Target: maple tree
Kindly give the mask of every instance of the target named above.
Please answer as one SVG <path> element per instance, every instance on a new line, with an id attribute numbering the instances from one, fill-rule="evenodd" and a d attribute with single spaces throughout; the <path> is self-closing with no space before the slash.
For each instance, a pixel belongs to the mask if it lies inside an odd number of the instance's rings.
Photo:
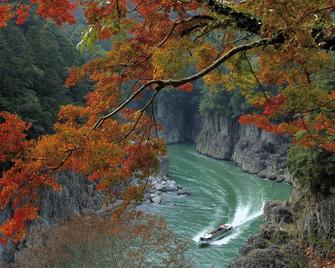
<path id="1" fill-rule="evenodd" d="M 203 79 L 205 86 L 214 94 L 219 87 L 224 87 L 228 90 L 238 88 L 250 103 L 264 112 L 242 116 L 240 122 L 244 124 L 252 123 L 268 131 L 293 136 L 295 142 L 305 146 L 315 146 L 335 153 L 335 97 L 334 88 L 322 87 L 319 82 L 324 66 L 331 64 L 335 42 L 335 28 L 332 22 L 332 14 L 335 8 L 333 0 L 291 1 L 258 0 L 238 1 L 134 0 L 93 1 L 87 0 L 69 1 L 32 0 L 28 1 L 4 1 L 0 6 L 0 27 L 5 27 L 13 18 L 21 25 L 32 12 L 58 23 L 75 23 L 75 13 L 77 6 L 82 9 L 87 21 L 87 27 L 78 46 L 81 50 L 92 47 L 97 40 L 111 40 L 112 48 L 105 56 L 93 59 L 82 67 L 72 68 L 66 83 L 70 88 L 86 77 L 95 82 L 95 89 L 86 96 L 86 106 L 65 105 L 59 113 L 54 134 L 44 136 L 35 141 L 25 142 L 21 140 L 22 134 L 13 139 L 14 145 L 5 151 L 17 157 L 11 167 L 2 175 L 0 196 L 2 210 L 10 205 L 15 211 L 13 217 L 3 224 L 0 230 L 5 242 L 9 237 L 18 242 L 24 234 L 24 227 L 27 222 L 37 217 L 39 189 L 46 186 L 60 189 L 54 177 L 56 170 L 69 169 L 85 174 L 89 179 L 97 181 L 100 189 L 108 189 L 113 183 L 124 182 L 134 175 L 145 180 L 158 166 L 157 155 L 165 153 L 164 143 L 158 138 L 154 112 L 154 99 L 162 89 L 169 87 L 188 92 L 192 90 L 192 81 Z M 124 206 L 130 205 L 133 199 L 141 199 L 144 186 L 128 187 L 124 197 Z M 14 133 L 22 133 L 25 129 L 21 122 Z M 6 125 L 14 119 L 5 118 Z"/>
<path id="2" fill-rule="evenodd" d="M 1 144 L 0 153 L 0 163 L 4 163 L 11 162 L 21 154 L 23 154 L 25 150 L 29 145 L 29 143 L 26 139 L 27 134 L 25 132 L 28 130 L 30 126 L 15 115 L 5 112 L 1 112 L 0 115 L 1 120 L 0 123 L 0 140 Z"/>

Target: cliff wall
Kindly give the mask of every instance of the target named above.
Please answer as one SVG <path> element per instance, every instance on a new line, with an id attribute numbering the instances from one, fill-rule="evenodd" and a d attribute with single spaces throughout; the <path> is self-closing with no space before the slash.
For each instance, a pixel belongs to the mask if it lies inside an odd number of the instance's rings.
<path id="1" fill-rule="evenodd" d="M 167 144 L 171 144 L 184 142 L 189 141 L 195 141 L 196 137 L 199 132 L 201 116 L 198 112 L 198 100 L 193 96 L 187 93 L 177 92 L 169 91 L 171 92 L 163 92 L 159 97 L 158 102 L 155 113 L 157 121 L 163 126 L 163 130 L 160 132 L 160 136 L 164 139 Z"/>
<path id="2" fill-rule="evenodd" d="M 49 189 L 43 191 L 42 196 L 40 218 L 29 227 L 34 228 L 46 228 L 52 224 L 56 223 L 58 221 L 67 219 L 74 214 L 82 214 L 95 212 L 102 208 L 104 200 L 102 194 L 95 190 L 95 183 L 88 181 L 82 176 L 69 171 L 61 172 L 57 177 L 57 181 L 61 184 L 62 188 L 60 192 Z M 5 247 L 0 246 L 0 263 L 8 263 L 14 261 L 15 254 L 29 243 L 29 238 L 18 245 L 17 247 L 10 243 Z M 5 221 L 11 213 L 10 209 L 9 209 L 0 215 L 0 220 L 1 222 Z"/>
<path id="3" fill-rule="evenodd" d="M 285 137 L 274 135 L 251 125 L 245 126 L 239 124 L 236 120 L 227 118 L 223 116 L 205 116 L 202 121 L 200 129 L 196 139 L 197 151 L 201 153 L 217 159 L 230 160 L 234 162 L 241 167 L 243 171 L 273 180 L 279 181 L 292 182 L 286 164 L 286 158 L 288 147 L 288 139 Z"/>
<path id="4" fill-rule="evenodd" d="M 187 109 L 183 105 L 172 103 L 167 105 L 163 103 L 159 105 L 157 113 L 157 119 L 163 127 L 161 137 L 169 144 L 178 143 L 188 141 L 194 142 L 199 153 L 218 159 L 232 161 L 242 168 L 245 172 L 257 175 L 260 177 L 278 181 L 291 183 L 291 178 L 286 165 L 286 158 L 289 142 L 287 138 L 282 136 L 277 136 L 252 126 L 243 126 L 238 123 L 236 119 L 231 119 L 221 115 L 202 115 L 198 112 L 194 112 L 194 109 Z"/>
<path id="5" fill-rule="evenodd" d="M 74 215 L 83 215 L 93 213 L 98 213 L 98 214 L 113 210 L 122 203 L 122 200 L 113 200 L 109 198 L 101 192 L 96 189 L 96 183 L 88 180 L 83 176 L 71 171 L 62 171 L 57 176 L 57 180 L 61 186 L 61 191 L 58 192 L 51 189 L 42 190 L 41 199 L 40 217 L 28 226 L 31 232 L 33 230 L 38 232 L 53 225 L 67 219 Z M 21 250 L 31 245 L 29 236 L 17 246 L 9 242 L 7 246 L 0 245 L 0 264 L 7 264 L 13 262 L 16 257 L 20 255 Z M 169 170 L 169 162 L 167 157 L 162 157 L 160 160 L 160 168 L 155 176 L 159 177 L 167 177 Z M 0 223 L 4 222 L 12 213 L 9 208 L 0 214 Z M 119 188 L 123 186 L 120 184 Z"/>
<path id="6" fill-rule="evenodd" d="M 335 231 L 334 227 L 335 215 L 335 187 L 329 188 L 328 193 L 310 193 L 309 189 L 295 185 L 292 196 L 289 201 L 279 202 L 277 201 L 268 203 L 264 209 L 265 224 L 261 228 L 260 233 L 254 236 L 250 237 L 240 249 L 240 255 L 230 264 L 229 268 L 264 268 L 271 267 L 275 268 L 294 267 L 335 267 Z"/>

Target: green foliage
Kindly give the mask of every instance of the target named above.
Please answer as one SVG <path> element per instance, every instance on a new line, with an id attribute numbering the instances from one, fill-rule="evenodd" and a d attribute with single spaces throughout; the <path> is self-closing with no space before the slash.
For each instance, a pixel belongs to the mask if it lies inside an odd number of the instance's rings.
<path id="1" fill-rule="evenodd" d="M 331 92 L 335 87 L 335 79 L 334 75 L 335 71 L 335 56 L 333 55 L 332 55 L 330 64 L 324 66 L 321 72 L 318 73 L 312 76 L 318 86 L 327 92 Z"/>
<path id="2" fill-rule="evenodd" d="M 235 119 L 241 115 L 250 112 L 252 109 L 250 105 L 246 102 L 244 97 L 241 94 L 239 90 L 228 91 L 223 88 L 213 92 L 206 90 L 208 89 L 203 89 L 201 93 L 201 99 L 199 108 L 201 113 L 207 115 L 214 114 L 214 113 L 223 115 L 230 118 Z"/>
<path id="3" fill-rule="evenodd" d="M 97 57 L 104 56 L 106 53 L 111 47 L 111 46 L 107 40 L 100 42 L 102 41 L 95 41 L 93 49 L 88 49 L 90 50 L 85 49 L 87 44 L 81 43 L 86 32 L 89 27 L 88 27 L 82 11 L 79 8 L 76 15 L 77 23 L 73 25 L 69 25 L 67 24 L 62 27 L 65 34 L 77 47 L 81 52 L 81 57 L 86 61 L 93 58 Z M 91 39 L 93 39 L 92 36 Z"/>
<path id="4" fill-rule="evenodd" d="M 80 64 L 80 57 L 73 44 L 52 25 L 47 24 L 41 20 L 29 20 L 21 27 L 10 25 L 6 28 L 0 30 L 0 110 L 3 110 L 18 114 L 24 119 L 33 123 L 33 128 L 31 134 L 33 136 L 52 131 L 52 127 L 60 105 L 75 102 L 82 102 L 85 91 L 80 87 L 70 90 L 64 87 L 64 80 L 66 79 L 69 67 Z"/>
<path id="5" fill-rule="evenodd" d="M 291 174 L 296 182 L 302 186 L 308 186 L 312 192 L 317 192 L 328 193 L 329 187 L 334 186 L 335 182 L 334 178 L 335 176 L 335 155 L 331 153 L 314 148 L 303 148 L 299 146 L 291 146 L 288 156 L 287 163 Z"/>
<path id="6" fill-rule="evenodd" d="M 86 48 L 90 49 L 88 50 L 93 50 L 94 48 L 97 37 L 96 35 L 96 31 L 93 27 L 89 27 L 83 32 L 81 41 L 78 43 L 77 47 L 78 47 L 80 52 L 83 53 Z"/>
<path id="7" fill-rule="evenodd" d="M 199 82 L 197 82 L 193 84 L 193 88 L 191 92 L 185 92 L 174 88 L 166 89 L 162 90 L 158 96 L 157 101 L 161 104 L 165 105 L 166 106 L 171 105 L 172 102 L 176 107 L 181 107 L 187 114 L 187 115 L 191 116 L 198 112 L 198 110 L 200 99 L 200 89 L 202 88 L 202 84 Z"/>

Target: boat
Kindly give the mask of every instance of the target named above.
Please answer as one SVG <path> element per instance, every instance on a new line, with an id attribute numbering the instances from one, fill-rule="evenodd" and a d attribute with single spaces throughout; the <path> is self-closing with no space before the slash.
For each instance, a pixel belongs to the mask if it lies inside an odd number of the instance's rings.
<path id="1" fill-rule="evenodd" d="M 200 245 L 207 245 L 211 243 L 224 237 L 233 231 L 233 226 L 229 224 L 224 224 L 222 225 L 221 225 L 217 228 L 206 234 L 200 237 L 199 241 Z"/>

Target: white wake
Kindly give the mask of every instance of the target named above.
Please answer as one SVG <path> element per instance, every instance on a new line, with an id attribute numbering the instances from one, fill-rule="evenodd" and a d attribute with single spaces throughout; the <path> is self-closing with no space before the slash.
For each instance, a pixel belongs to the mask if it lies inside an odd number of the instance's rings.
<path id="1" fill-rule="evenodd" d="M 263 214 L 263 210 L 265 203 L 266 202 L 262 201 L 262 205 L 257 211 L 253 211 L 251 205 L 239 205 L 234 215 L 233 221 L 229 223 L 234 227 L 234 228 L 233 232 L 227 236 L 223 238 L 212 243 L 210 244 L 221 246 L 227 244 L 232 240 L 236 239 L 251 222 Z M 212 222 L 209 226 L 205 228 L 195 236 L 192 240 L 196 242 L 199 242 L 200 237 L 207 233 L 209 231 L 218 226 L 214 226 L 215 222 Z M 218 223 L 221 224 L 223 223 Z"/>
<path id="2" fill-rule="evenodd" d="M 210 225 L 209 225 L 201 231 L 195 236 L 191 239 L 194 240 L 192 241 L 199 242 L 200 237 L 207 233 L 213 229 L 217 227 L 218 226 L 215 226 L 216 221 L 212 221 Z M 223 210 L 221 208 L 217 208 L 214 215 L 214 219 L 218 218 L 218 216 L 219 218 L 221 214 L 222 216 Z"/>

